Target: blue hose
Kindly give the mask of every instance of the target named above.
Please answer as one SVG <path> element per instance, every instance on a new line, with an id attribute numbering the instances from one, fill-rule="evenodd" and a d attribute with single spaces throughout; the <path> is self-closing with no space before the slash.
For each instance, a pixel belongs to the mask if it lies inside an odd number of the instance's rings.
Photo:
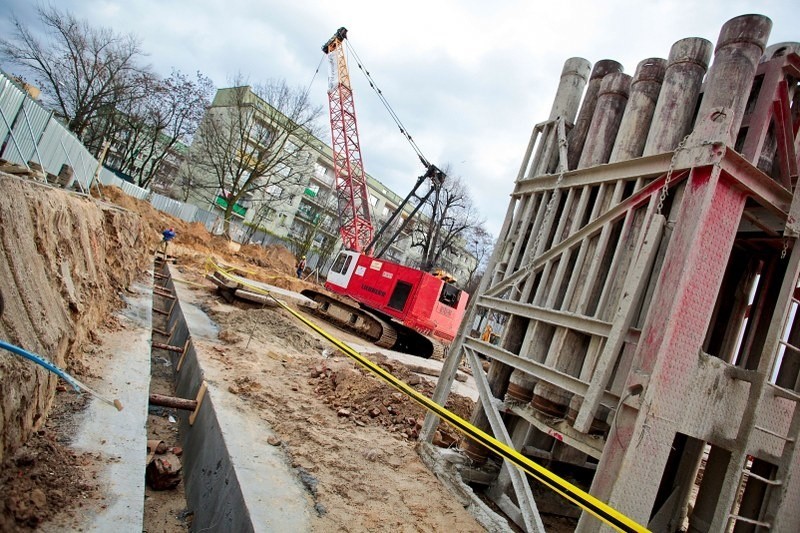
<path id="1" fill-rule="evenodd" d="M 0 347 L 15 354 L 32 361 L 60 377 L 70 385 L 78 392 L 85 391 L 121 411 L 123 407 L 121 402 L 117 399 L 112 400 L 104 397 L 46 359 L 16 346 L 0 340 Z"/>
<path id="2" fill-rule="evenodd" d="M 44 358 L 34 354 L 14 345 L 5 342 L 0 339 L 0 348 L 4 349 L 34 362 L 60 377 L 69 384 L 77 391 L 81 392 L 81 387 L 78 381 L 66 372 Z"/>

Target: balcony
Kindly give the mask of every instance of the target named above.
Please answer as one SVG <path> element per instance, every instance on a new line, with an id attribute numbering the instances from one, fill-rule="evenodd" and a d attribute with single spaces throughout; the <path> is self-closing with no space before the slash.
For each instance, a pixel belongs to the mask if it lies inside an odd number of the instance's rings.
<path id="1" fill-rule="evenodd" d="M 244 218 L 246 215 L 248 208 L 244 207 L 237 203 L 233 205 L 232 212 L 237 216 Z M 219 195 L 217 195 L 215 199 L 215 204 L 223 209 L 227 209 L 229 203 L 227 199 Z"/>

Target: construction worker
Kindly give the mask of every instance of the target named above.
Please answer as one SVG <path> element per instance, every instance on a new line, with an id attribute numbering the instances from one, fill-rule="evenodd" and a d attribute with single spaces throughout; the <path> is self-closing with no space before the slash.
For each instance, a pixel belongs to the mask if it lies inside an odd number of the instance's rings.
<path id="1" fill-rule="evenodd" d="M 171 227 L 162 231 L 162 240 L 159 249 L 163 254 L 166 259 L 167 253 L 168 244 L 171 240 L 175 238 L 176 234 L 175 229 Z"/>
<path id="2" fill-rule="evenodd" d="M 296 267 L 296 273 L 298 278 L 302 278 L 302 275 L 306 267 L 306 257 L 307 256 L 303 255 L 298 263 Z"/>
<path id="3" fill-rule="evenodd" d="M 492 338 L 493 333 L 491 325 L 487 324 L 487 325 L 481 337 L 481 340 L 485 342 L 490 342 Z"/>

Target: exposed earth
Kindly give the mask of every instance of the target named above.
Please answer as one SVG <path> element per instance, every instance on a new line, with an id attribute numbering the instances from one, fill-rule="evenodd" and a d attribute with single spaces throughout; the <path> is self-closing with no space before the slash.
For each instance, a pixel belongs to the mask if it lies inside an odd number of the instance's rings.
<path id="1" fill-rule="evenodd" d="M 203 363 L 223 377 L 216 390 L 232 397 L 238 410 L 270 436 L 268 443 L 280 447 L 307 493 L 312 512 L 311 531 L 484 531 L 483 527 L 423 464 L 414 447 L 425 412 L 417 404 L 364 370 L 319 335 L 279 308 L 238 302 L 226 303 L 206 276 L 209 259 L 246 270 L 247 277 L 291 291 L 320 286 L 295 278 L 293 255 L 283 247 L 242 246 L 236 252 L 225 238 L 210 235 L 201 224 L 188 224 L 163 213 L 111 186 L 93 192 L 93 200 L 0 174 L 0 185 L 6 193 L 0 200 L 0 289 L 6 308 L 0 320 L 0 338 L 41 353 L 93 388 L 103 390 L 103 361 L 114 360 L 103 338 L 124 333 L 129 326 L 116 313 L 133 283 L 147 278 L 162 228 L 174 227 L 178 236 L 168 252 L 175 257 L 174 274 L 187 282 L 192 301 L 220 327 L 217 341 L 195 340 L 210 357 Z M 97 470 L 118 459 L 111 441 L 101 453 L 80 453 L 70 446 L 89 396 L 77 394 L 62 381 L 28 362 L 3 353 L 0 357 L 0 418 L 3 441 L 0 477 L 0 531 L 51 531 L 80 530 L 83 511 L 108 506 Z M 192 514 L 180 484 L 169 490 L 145 489 L 144 531 L 169 533 L 192 530 Z M 309 317 L 411 386 L 430 398 L 437 378 L 418 373 L 353 336 Z M 177 457 L 182 453 L 173 409 L 150 406 L 147 435 Z M 151 358 L 151 393 L 174 394 L 168 361 L 155 349 Z M 467 420 L 473 408 L 473 399 L 452 393 L 446 407 Z M 457 447 L 462 436 L 442 422 L 433 443 L 443 447 Z M 575 522 L 543 515 L 548 531 L 572 531 Z M 15 402 L 15 395 L 29 396 L 31 401 Z"/>
<path id="2" fill-rule="evenodd" d="M 296 291 L 312 284 L 294 278 L 294 258 L 286 249 L 244 245 L 234 254 L 224 238 L 211 236 L 201 225 L 181 222 L 114 188 L 103 188 L 102 199 L 136 215 L 140 221 L 134 248 L 143 261 L 131 269 L 131 262 L 114 256 L 120 242 L 108 240 L 104 268 L 137 271 L 126 277 L 115 274 L 116 284 L 88 283 L 108 292 L 97 298 L 106 303 L 87 324 L 74 315 L 69 325 L 77 332 L 59 364 L 91 386 L 102 389 L 103 376 L 95 374 L 91 360 L 103 354 L 102 336 L 121 327 L 111 312 L 122 304 L 117 294 L 126 284 L 143 275 L 163 227 L 174 227 L 179 235 L 170 249 L 182 277 L 204 286 L 192 289 L 197 304 L 220 326 L 219 341 L 205 347 L 213 353 L 212 363 L 225 370 L 227 391 L 238 398 L 242 409 L 257 424 L 265 423 L 276 434 L 275 445 L 282 447 L 313 497 L 317 512 L 312 525 L 314 531 L 399 530 L 403 531 L 484 530 L 423 465 L 413 448 L 424 414 L 422 408 L 367 373 L 317 335 L 280 309 L 225 303 L 204 276 L 207 257 L 249 269 L 248 277 Z M 68 446 L 75 430 L 74 415 L 87 399 L 48 377 L 55 390 L 49 414 L 32 423 L 30 435 L 22 446 L 9 446 L 0 475 L 0 531 L 69 529 L 84 506 L 104 506 L 103 491 L 92 472 L 104 461 L 114 460 L 113 454 L 78 454 Z M 192 521 L 180 488 L 172 491 L 147 491 L 145 531 L 187 531 Z M 77 209 L 58 204 L 76 202 L 65 193 L 14 181 L 14 186 L 33 202 L 30 217 L 17 217 L 23 225 L 39 214 L 34 209 L 63 209 L 75 227 L 82 227 L 81 212 L 92 218 L 100 208 L 83 197 Z M 368 356 L 428 396 L 432 393 L 435 378 L 422 377 L 378 353 Z M 169 447 L 180 445 L 166 410 L 150 410 L 149 438 L 163 439 Z M 38 243 L 55 242 L 53 254 L 63 260 L 67 255 L 54 226 L 38 224 L 35 229 L 26 229 Z M 62 285 L 57 303 L 76 315 L 89 297 L 78 288 L 74 303 Z M 467 419 L 474 403 L 469 398 L 453 395 L 447 407 Z M 441 445 L 455 445 L 460 437 L 443 426 L 436 438 Z M 15 372 L 6 358 L 0 370 L 5 381 Z M 162 380 L 155 355 L 153 381 Z M 70 251 L 70 262 L 75 263 L 80 246 Z M 338 331 L 345 342 L 360 340 Z M 13 294 L 9 287 L 0 287 L 6 295 Z M 37 346 L 38 352 L 49 353 L 45 346 Z"/>

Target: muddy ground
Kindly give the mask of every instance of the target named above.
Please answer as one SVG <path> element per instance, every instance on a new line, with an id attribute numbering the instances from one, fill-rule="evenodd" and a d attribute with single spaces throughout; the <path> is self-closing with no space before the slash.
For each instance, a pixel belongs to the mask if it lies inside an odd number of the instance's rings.
<path id="1" fill-rule="evenodd" d="M 198 302 L 221 327 L 220 342 L 207 347 L 215 364 L 226 370 L 227 393 L 236 396 L 254 421 L 271 427 L 307 488 L 317 511 L 313 526 L 314 531 L 412 530 L 417 531 L 482 531 L 481 527 L 447 492 L 423 465 L 413 447 L 424 413 L 407 399 L 363 371 L 281 311 L 224 304 L 208 281 L 205 289 L 193 289 Z M 75 431 L 73 415 L 86 399 L 58 383 L 48 418 L 36 425 L 28 441 L 5 458 L 0 475 L 0 531 L 71 528 L 84 506 L 103 506 L 103 491 L 93 473 L 108 458 L 76 453 L 68 446 Z M 202 285 L 207 257 L 249 269 L 249 277 L 294 291 L 310 285 L 293 277 L 294 259 L 286 249 L 246 246 L 232 253 L 225 238 L 210 236 L 200 224 L 187 224 L 153 209 L 148 203 L 129 198 L 116 188 L 103 188 L 101 200 L 139 215 L 146 242 L 140 242 L 141 254 L 151 255 L 161 229 L 173 226 L 179 235 L 170 249 L 183 276 Z M 102 376 L 93 373 L 92 356 L 102 352 L 102 329 L 118 327 L 110 315 L 76 334 L 82 340 L 73 346 L 63 365 L 87 384 L 102 388 Z M 158 494 L 148 489 L 145 531 L 187 531 L 192 515 L 179 491 Z M 434 384 L 377 355 L 375 359 L 428 395 Z M 151 437 L 172 431 L 167 414 L 150 412 Z M 35 225 L 25 231 L 45 233 L 36 237 L 37 242 L 58 241 L 57 226 Z M 447 406 L 468 418 L 473 401 L 459 397 Z M 454 445 L 459 437 L 446 429 L 439 435 L 444 443 Z M 118 300 L 118 285 L 108 285 L 108 300 Z M 88 218 L 96 217 L 88 199 L 82 200 Z M 64 290 L 60 292 L 64 309 L 71 309 Z M 107 264 L 114 264 L 114 249 L 109 249 Z M 69 216 L 80 218 L 82 209 L 75 209 Z M 75 320 L 70 325 L 79 329 L 81 321 Z M 36 188 L 26 194 L 38 195 Z"/>
<path id="2" fill-rule="evenodd" d="M 274 436 L 270 444 L 281 447 L 307 491 L 314 512 L 312 531 L 484 531 L 481 527 L 422 463 L 414 448 L 424 413 L 422 408 L 365 371 L 308 328 L 278 308 L 224 302 L 205 278 L 207 258 L 248 269 L 247 276 L 294 292 L 314 285 L 294 277 L 294 257 L 283 247 L 244 246 L 234 253 L 224 238 L 210 235 L 200 224 L 188 224 L 153 209 L 149 204 L 124 195 L 118 188 L 105 187 L 101 199 L 140 217 L 144 258 L 150 261 L 161 229 L 174 226 L 178 235 L 170 250 L 176 261 L 176 274 L 190 282 L 193 303 L 203 309 L 220 327 L 219 342 L 197 341 L 198 348 L 209 355 L 203 363 L 224 374 L 221 390 L 235 398 L 240 410 Z M 0 475 L 0 531 L 73 530 L 84 506 L 104 506 L 103 491 L 93 473 L 110 458 L 76 453 L 68 445 L 75 430 L 73 414 L 80 410 L 83 399 L 60 384 L 53 399 L 50 417 L 38 424 L 26 444 L 5 458 Z M 146 492 L 144 530 L 170 533 L 190 530 L 192 517 L 180 485 L 176 490 Z M 87 383 L 101 388 L 103 377 L 93 372 L 92 357 L 103 355 L 102 334 L 120 327 L 111 314 L 80 334 L 64 365 Z M 402 364 L 367 350 L 367 356 L 427 396 L 432 394 L 435 379 L 412 373 Z M 168 410 L 150 408 L 148 438 L 163 439 L 168 446 L 179 445 L 177 431 Z M 156 351 L 152 359 L 153 392 L 170 393 L 169 372 Z M 468 419 L 474 405 L 471 399 L 452 394 L 446 407 Z M 461 436 L 442 423 L 435 442 L 441 446 L 458 446 Z M 544 518 L 558 532 L 572 529 L 558 520 Z M 348 343 L 363 342 L 337 330 L 338 336 Z M 114 250 L 107 250 L 109 264 L 114 265 Z M 109 291 L 120 291 L 120 286 L 112 284 Z M 116 293 L 106 299 L 118 300 Z M 40 225 L 39 231 L 51 231 Z"/>

